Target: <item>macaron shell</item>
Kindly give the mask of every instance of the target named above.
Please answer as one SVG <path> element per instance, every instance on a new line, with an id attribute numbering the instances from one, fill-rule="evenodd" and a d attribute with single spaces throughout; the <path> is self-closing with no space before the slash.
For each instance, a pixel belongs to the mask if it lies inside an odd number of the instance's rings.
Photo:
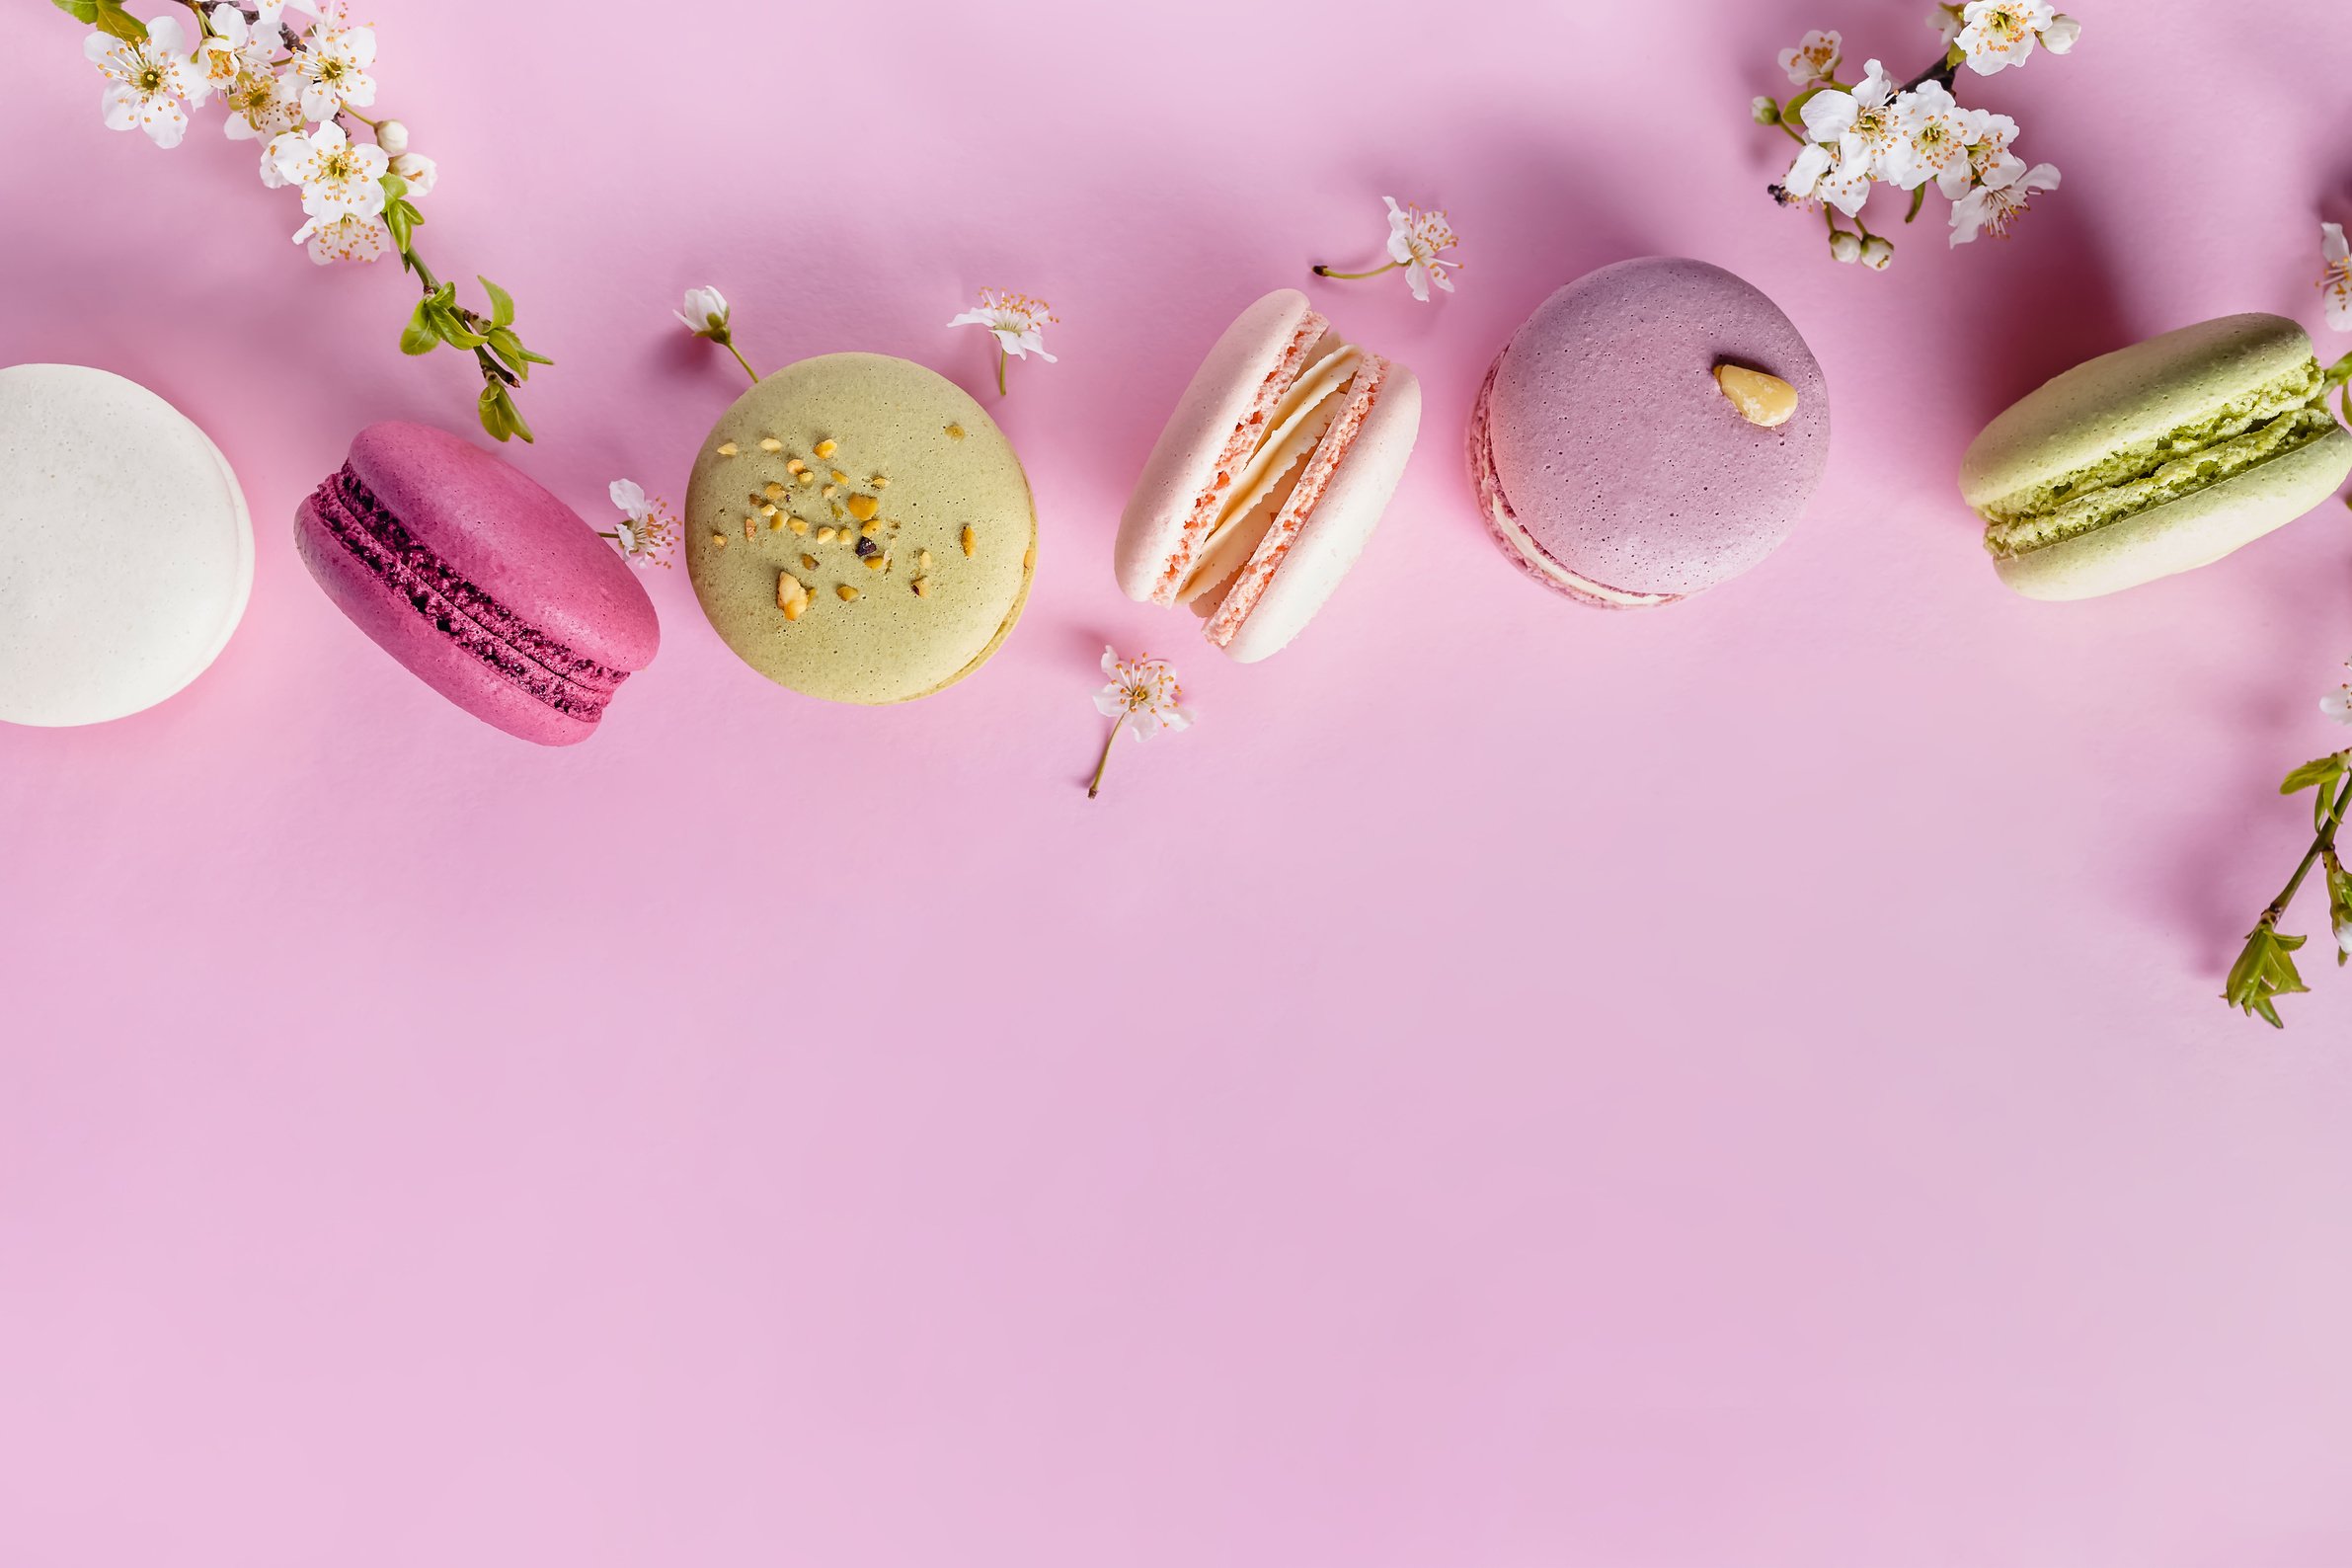
<path id="1" fill-rule="evenodd" d="M 598 724 L 549 706 L 474 656 L 352 554 L 325 524 L 312 498 L 306 497 L 296 510 L 295 533 L 296 552 L 319 587 L 355 626 L 402 666 L 466 713 L 519 739 L 546 745 L 575 745 L 594 735 Z"/>
<path id="2" fill-rule="evenodd" d="M 838 353 L 801 361 L 763 378 L 723 415 L 697 455 L 688 494 L 684 553 L 697 596 L 714 629 L 746 664 L 780 685 L 824 700 L 879 706 L 932 695 L 975 671 L 1002 645 L 1023 609 L 1034 568 L 1038 526 L 1028 479 L 1010 442 L 978 403 L 948 379 L 906 360 L 869 353 Z M 884 569 L 869 570 L 852 550 L 856 519 L 836 516 L 831 509 L 859 495 L 875 501 Z M 788 620 L 776 599 L 786 574 L 801 582 L 811 599 L 799 620 Z M 770 483 L 783 486 L 772 520 L 757 509 Z M 787 465 L 796 460 L 818 471 L 818 479 L 804 486 Z M 822 542 L 818 533 L 847 522 L 852 532 Z M 973 554 L 962 549 L 965 526 L 973 530 Z M 820 459 L 815 448 L 829 439 L 835 450 Z"/>
<path id="3" fill-rule="evenodd" d="M 1686 595 L 1711 588 L 1754 567 L 1781 542 L 1800 517 L 1825 469 L 1831 435 L 1827 385 L 1817 361 L 1790 320 L 1762 292 L 1723 269 L 1686 258 L 1646 258 L 1607 266 L 1556 291 L 1514 336 L 1495 367 L 1487 414 L 1492 471 L 1519 523 L 1556 562 L 1584 578 L 1625 593 Z M 1725 360 L 1776 375 L 1796 389 L 1799 405 L 1788 422 L 1770 429 L 1750 424 L 1722 392 L 1712 373 Z"/>
<path id="4" fill-rule="evenodd" d="M 1288 553 L 1224 650 L 1236 663 L 1254 663 L 1282 650 L 1303 630 L 1351 571 L 1376 529 L 1400 482 L 1417 439 L 1422 408 L 1421 386 L 1412 371 L 1391 361 L 1379 391 L 1323 495 L 1312 508 Z"/>
<path id="5" fill-rule="evenodd" d="M 642 668 L 654 659 L 660 644 L 659 621 L 635 570 L 568 506 L 509 461 L 447 431 L 416 424 L 389 422 L 365 428 L 353 441 L 347 465 L 400 523 L 440 561 L 519 620 L 578 656 L 625 672 Z"/>
<path id="6" fill-rule="evenodd" d="M 1963 498 L 1975 510 L 2096 465 L 2117 449 L 2157 439 L 2233 400 L 2294 371 L 2313 356 L 2313 343 L 2300 325 L 2279 315 L 2248 313 L 2193 324 L 2092 358 L 2063 372 L 1999 414 L 1973 441 L 1963 458 L 1960 482 Z"/>
<path id="7" fill-rule="evenodd" d="M 1286 287 L 1265 295 L 1245 309 L 1215 341 L 1177 403 L 1142 469 L 1123 514 L 1115 550 L 1115 574 L 1121 589 L 1135 600 L 1149 600 L 1199 500 L 1214 479 L 1218 460 L 1292 344 L 1313 313 L 1305 294 Z"/>
<path id="8" fill-rule="evenodd" d="M 252 592 L 254 549 L 250 517 L 234 474 L 211 438 L 164 399 L 125 378 L 83 365 L 26 364 L 0 369 L 0 720 L 42 727 L 101 723 L 143 710 L 178 693 L 213 663 L 239 624 Z"/>
<path id="9" fill-rule="evenodd" d="M 2028 554 L 1995 562 L 2002 582 L 2026 597 L 2071 601 L 2110 593 L 2205 566 L 2306 514 L 2329 500 L 2352 472 L 2352 433 L 2340 428 L 2259 466 L 2166 504 Z"/>

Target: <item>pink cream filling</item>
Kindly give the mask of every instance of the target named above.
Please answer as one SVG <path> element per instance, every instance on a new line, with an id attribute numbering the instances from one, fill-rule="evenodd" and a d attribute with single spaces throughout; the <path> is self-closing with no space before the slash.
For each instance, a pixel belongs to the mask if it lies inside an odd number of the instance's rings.
<path id="1" fill-rule="evenodd" d="M 1259 443 L 1271 414 L 1302 372 L 1309 353 L 1328 329 L 1328 319 L 1311 312 L 1304 319 L 1218 458 L 1212 483 L 1200 494 L 1150 598 L 1161 605 L 1174 605 L 1198 554 L 1214 530 L 1227 491 Z"/>
<path id="2" fill-rule="evenodd" d="M 1347 404 L 1318 442 L 1289 497 L 1204 628 L 1205 637 L 1220 648 L 1229 646 L 1271 583 L 1357 437 L 1378 394 L 1388 368 L 1386 360 L 1367 353 L 1354 378 Z"/>

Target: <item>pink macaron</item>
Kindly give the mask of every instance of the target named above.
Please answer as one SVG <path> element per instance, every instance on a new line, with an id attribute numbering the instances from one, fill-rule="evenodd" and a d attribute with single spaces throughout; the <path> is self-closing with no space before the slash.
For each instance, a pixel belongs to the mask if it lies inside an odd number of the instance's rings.
<path id="1" fill-rule="evenodd" d="M 502 459 L 442 430 L 388 422 L 369 427 L 353 439 L 347 463 L 299 505 L 295 525 L 296 547 L 311 575 L 353 621 L 398 662 L 468 713 L 521 739 L 552 745 L 575 744 L 593 734 L 621 681 L 653 660 L 660 633 L 652 603 L 626 564 L 573 510 Z"/>
<path id="2" fill-rule="evenodd" d="M 1482 510 L 1504 550 L 1537 581 L 1580 601 L 1615 609 L 1670 605 L 1754 568 L 1790 533 L 1822 477 L 1830 443 L 1830 412 L 1823 372 L 1794 325 L 1764 294 L 1727 271 L 1692 259 L 1647 258 L 1607 266 L 1556 291 L 1517 332 L 1494 362 L 1476 402 L 1469 429 L 1469 461 Z M 1769 408 L 1745 394 L 1759 384 L 1770 390 Z"/>
<path id="3" fill-rule="evenodd" d="M 1304 628 L 1358 559 L 1397 487 L 1417 434 L 1422 395 L 1412 371 L 1340 339 L 1300 292 L 1283 288 L 1252 304 L 1217 340 L 1178 404 L 1142 470 L 1122 519 L 1115 560 L 1119 585 L 1133 599 L 1191 606 L 1205 618 L 1205 635 L 1238 662 L 1256 662 L 1282 649 Z"/>

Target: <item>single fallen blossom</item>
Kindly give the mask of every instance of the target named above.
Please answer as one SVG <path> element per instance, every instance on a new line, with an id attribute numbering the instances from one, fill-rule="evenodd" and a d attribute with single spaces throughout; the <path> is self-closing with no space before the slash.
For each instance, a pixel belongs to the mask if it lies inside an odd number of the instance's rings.
<path id="1" fill-rule="evenodd" d="M 715 286 L 703 285 L 687 289 L 681 308 L 675 313 L 678 319 L 695 337 L 706 339 L 727 350 L 755 384 L 761 379 L 734 344 L 731 328 L 732 310 L 724 295 Z"/>
<path id="2" fill-rule="evenodd" d="M 1161 730 L 1180 731 L 1191 727 L 1194 715 L 1181 705 L 1181 689 L 1172 666 L 1166 661 L 1145 655 L 1130 662 L 1119 659 L 1114 649 L 1107 645 L 1100 666 L 1110 682 L 1098 691 L 1094 700 L 1099 712 L 1113 721 L 1087 793 L 1090 800 L 1098 795 L 1114 744 L 1124 728 L 1140 742 Z"/>
<path id="3" fill-rule="evenodd" d="M 1443 209 L 1426 210 L 1415 204 L 1400 205 L 1393 196 L 1383 196 L 1389 229 L 1386 247 L 1390 260 L 1384 265 L 1360 272 L 1340 272 L 1324 264 L 1312 267 L 1313 275 L 1340 280 L 1361 280 L 1403 269 L 1414 299 L 1426 303 L 1431 297 L 1431 285 L 1450 293 L 1455 290 L 1447 269 L 1457 269 L 1463 264 L 1443 254 L 1461 243 Z"/>
<path id="4" fill-rule="evenodd" d="M 659 565 L 666 569 L 672 563 L 666 558 L 677 537 L 679 523 L 660 498 L 649 498 L 642 487 L 632 480 L 619 479 L 612 482 L 607 490 L 612 504 L 624 514 L 611 530 L 600 530 L 598 536 L 613 541 L 620 554 L 633 566 Z"/>
<path id="5" fill-rule="evenodd" d="M 2342 224 L 2324 221 L 2321 225 L 2323 270 L 2317 285 L 2322 291 L 2325 318 L 2329 327 L 2339 332 L 2352 332 L 2352 245 L 2348 245 Z"/>
<path id="6" fill-rule="evenodd" d="M 1033 354 L 1052 364 L 1057 357 L 1044 349 L 1043 327 L 1058 321 L 1045 301 L 1025 294 L 992 288 L 981 288 L 976 308 L 955 316 L 948 327 L 981 326 L 994 338 L 997 348 L 997 384 L 1000 397 L 1006 395 L 1006 370 L 1009 357 L 1026 357 Z"/>

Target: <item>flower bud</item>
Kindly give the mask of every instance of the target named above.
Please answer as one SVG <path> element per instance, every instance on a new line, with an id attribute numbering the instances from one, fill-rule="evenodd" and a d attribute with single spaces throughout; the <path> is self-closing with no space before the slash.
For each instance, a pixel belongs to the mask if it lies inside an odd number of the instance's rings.
<path id="1" fill-rule="evenodd" d="M 1861 259 L 1863 248 L 1860 236 L 1847 231 L 1840 230 L 1832 233 L 1829 242 L 1834 259 L 1841 263 L 1853 263 Z"/>
<path id="2" fill-rule="evenodd" d="M 2079 20 L 2060 12 L 2040 34 L 2040 41 L 2052 54 L 2063 55 L 2069 52 L 2078 39 L 2081 29 Z"/>
<path id="3" fill-rule="evenodd" d="M 1777 102 L 1769 97 L 1758 96 L 1752 102 L 1752 117 L 1759 125 L 1772 125 L 1781 122 L 1781 113 Z"/>
<path id="4" fill-rule="evenodd" d="M 375 141 L 388 158 L 397 158 L 408 151 L 410 144 L 410 134 L 404 123 L 396 119 L 385 119 L 375 127 Z"/>
<path id="5" fill-rule="evenodd" d="M 1858 253 L 1861 264 L 1874 271 L 1884 271 L 1891 262 L 1894 252 L 1894 247 L 1891 242 L 1880 236 L 1872 235 L 1862 242 Z"/>
<path id="6" fill-rule="evenodd" d="M 403 179 L 409 187 L 409 195 L 420 197 L 430 194 L 437 180 L 437 166 L 435 161 L 421 154 L 405 153 L 393 159 L 390 165 L 391 172 Z"/>

